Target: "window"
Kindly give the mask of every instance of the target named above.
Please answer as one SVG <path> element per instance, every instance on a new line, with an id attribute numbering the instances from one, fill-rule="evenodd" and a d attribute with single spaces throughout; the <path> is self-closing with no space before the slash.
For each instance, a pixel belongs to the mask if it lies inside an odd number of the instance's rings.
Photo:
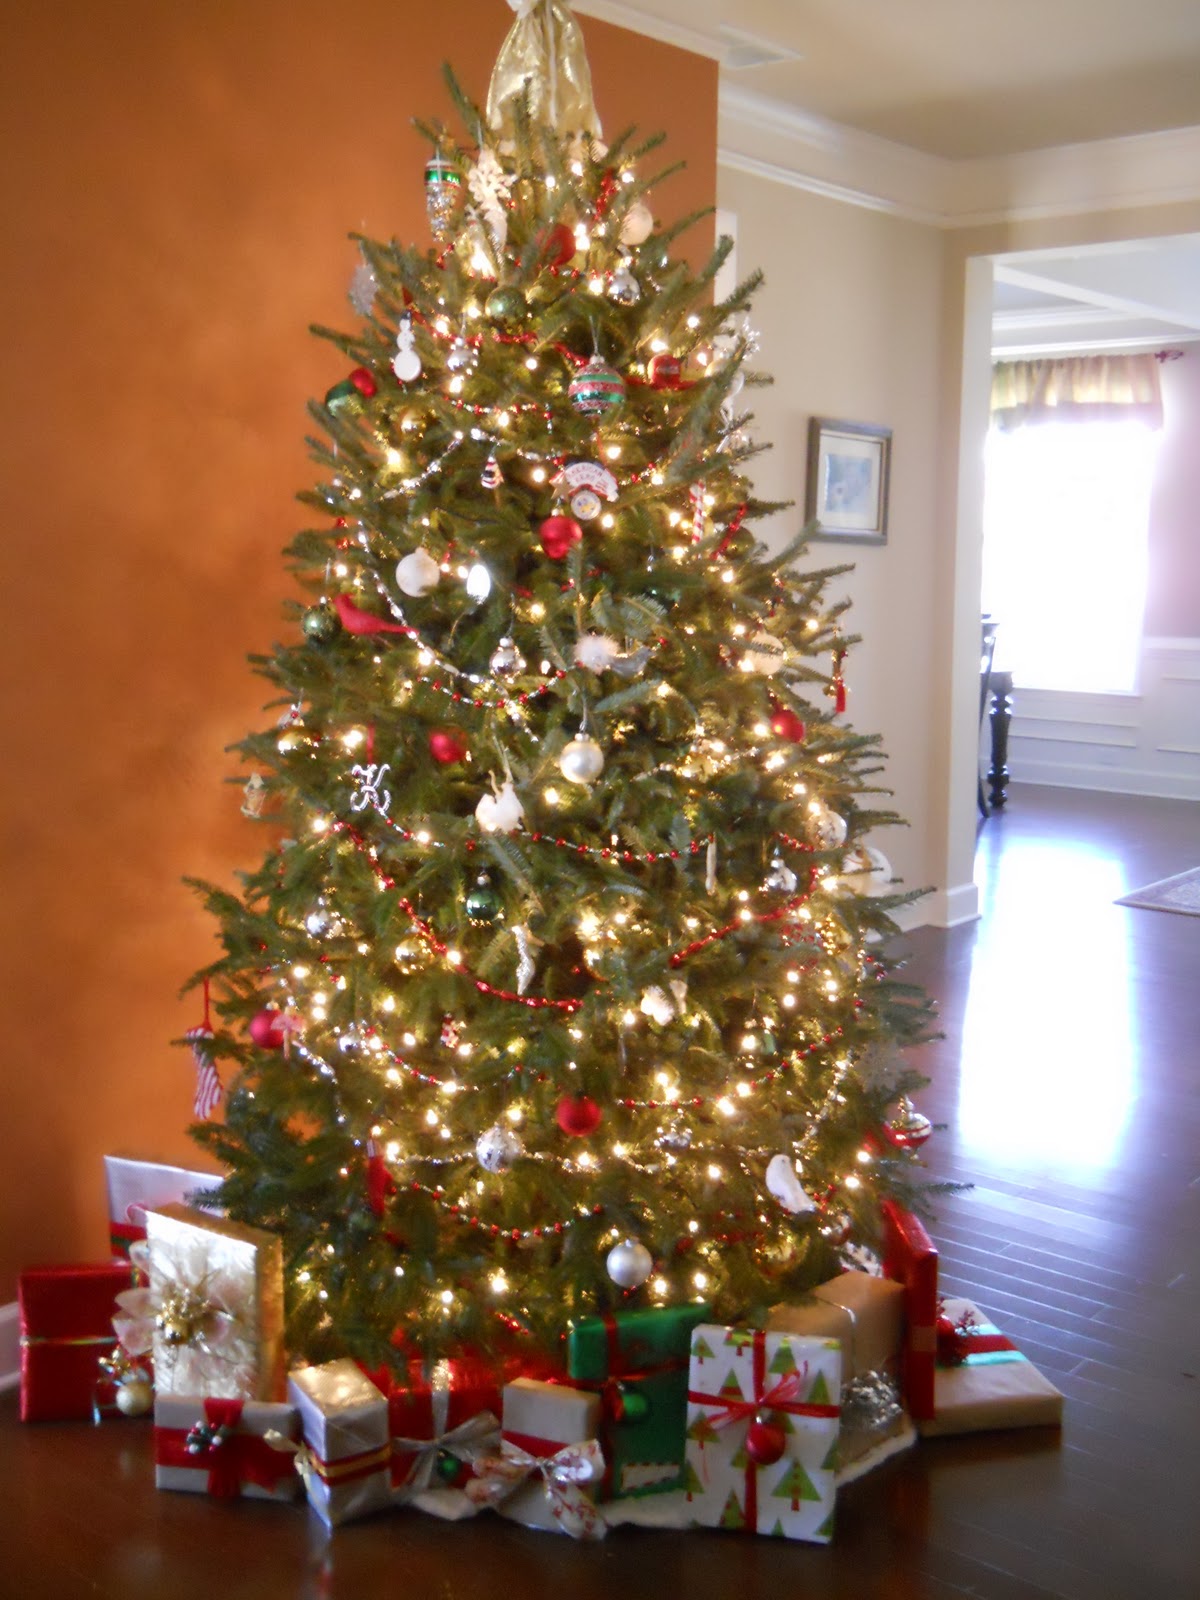
<path id="1" fill-rule="evenodd" d="M 1144 422 L 1128 420 L 1044 421 L 1008 430 L 993 425 L 987 440 L 982 606 L 999 621 L 997 661 L 1012 672 L 1016 686 L 1095 693 L 1132 691 L 1136 682 L 1146 584 L 1147 526 L 1152 475 L 1159 434 Z"/>

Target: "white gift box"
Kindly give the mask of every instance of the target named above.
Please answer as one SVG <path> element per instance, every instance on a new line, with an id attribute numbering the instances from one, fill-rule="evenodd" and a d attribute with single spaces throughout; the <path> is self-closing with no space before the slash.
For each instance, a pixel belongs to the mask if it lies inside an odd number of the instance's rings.
<path id="1" fill-rule="evenodd" d="M 598 1438 L 602 1406 L 598 1395 L 566 1386 L 521 1377 L 504 1386 L 501 1449 L 507 1444 L 539 1457 L 550 1457 L 566 1445 L 581 1444 Z M 534 1476 L 498 1507 L 500 1514 L 531 1528 L 562 1531 L 541 1476 Z"/>
<path id="2" fill-rule="evenodd" d="M 318 1366 L 300 1367 L 289 1374 L 289 1399 L 299 1412 L 306 1449 L 300 1463 L 310 1504 L 327 1525 L 334 1526 L 391 1506 L 392 1501 L 389 1411 L 387 1398 L 351 1359 L 340 1359 Z"/>
<path id="3" fill-rule="evenodd" d="M 299 1436 L 299 1419 L 294 1407 L 281 1403 L 246 1401 L 207 1401 L 198 1397 L 158 1396 L 154 1405 L 155 1484 L 161 1489 L 210 1494 L 222 1498 L 242 1497 L 280 1501 L 294 1500 L 300 1491 L 292 1451 L 267 1443 L 268 1433 L 293 1442 Z"/>
<path id="4" fill-rule="evenodd" d="M 125 1260 L 132 1242 L 145 1237 L 147 1210 L 173 1203 L 193 1203 L 212 1210 L 204 1198 L 223 1182 L 222 1175 L 151 1161 L 105 1154 L 104 1163 L 111 1249 L 115 1260 Z"/>

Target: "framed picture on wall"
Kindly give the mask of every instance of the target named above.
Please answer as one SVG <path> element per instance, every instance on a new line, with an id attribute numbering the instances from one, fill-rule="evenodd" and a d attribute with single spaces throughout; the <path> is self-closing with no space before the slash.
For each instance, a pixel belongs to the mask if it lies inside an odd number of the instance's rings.
<path id="1" fill-rule="evenodd" d="M 892 430 L 880 427 L 812 416 L 809 423 L 807 477 L 805 516 L 816 536 L 851 543 L 885 543 L 887 536 L 888 494 Z"/>

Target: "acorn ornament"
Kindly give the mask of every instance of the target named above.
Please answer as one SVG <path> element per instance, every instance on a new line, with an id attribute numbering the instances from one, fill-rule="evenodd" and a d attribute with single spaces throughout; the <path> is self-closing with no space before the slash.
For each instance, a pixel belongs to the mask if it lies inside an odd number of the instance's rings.
<path id="1" fill-rule="evenodd" d="M 606 1270 L 613 1282 L 623 1289 L 630 1290 L 638 1287 L 648 1279 L 653 1269 L 653 1258 L 649 1250 L 639 1241 L 633 1238 L 626 1238 L 612 1248 L 606 1258 Z"/>
<path id="2" fill-rule="evenodd" d="M 626 388 L 623 376 L 603 360 L 599 354 L 594 354 L 569 384 L 569 396 L 576 409 L 586 415 L 601 415 L 619 406 L 625 398 Z"/>
<path id="3" fill-rule="evenodd" d="M 564 748 L 558 758 L 559 769 L 569 781 L 585 786 L 590 785 L 602 772 L 604 765 L 604 755 L 599 745 L 582 728 Z"/>
<path id="4" fill-rule="evenodd" d="M 440 567 L 437 561 L 422 547 L 401 558 L 395 569 L 396 584 L 402 593 L 410 597 L 420 597 L 435 588 L 440 580 Z"/>

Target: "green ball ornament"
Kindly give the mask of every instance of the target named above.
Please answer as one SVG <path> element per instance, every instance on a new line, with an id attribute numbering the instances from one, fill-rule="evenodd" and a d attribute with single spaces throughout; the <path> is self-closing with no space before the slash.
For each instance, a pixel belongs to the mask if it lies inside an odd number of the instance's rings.
<path id="1" fill-rule="evenodd" d="M 506 323 L 518 321 L 525 316 L 527 309 L 527 301 L 522 291 L 514 287 L 498 287 L 490 293 L 485 303 L 485 314 L 492 320 Z"/>
<path id="2" fill-rule="evenodd" d="M 335 384 L 325 393 L 324 402 L 325 408 L 337 417 L 358 412 L 362 408 L 363 395 L 359 389 L 349 378 Z"/>
<path id="3" fill-rule="evenodd" d="M 341 622 L 335 610 L 324 600 L 317 605 L 309 608 L 303 613 L 302 628 L 309 641 L 319 645 L 324 645 L 333 641 L 341 631 Z"/>
<path id="4" fill-rule="evenodd" d="M 637 1388 L 620 1385 L 617 1392 L 615 1409 L 617 1414 L 616 1420 L 628 1424 L 644 1421 L 650 1413 L 650 1404 L 646 1394 Z"/>
<path id="5" fill-rule="evenodd" d="M 464 908 L 468 920 L 473 924 L 480 926 L 487 926 L 496 922 L 502 914 L 502 900 L 490 878 L 486 873 L 481 873 L 465 897 Z"/>
<path id="6" fill-rule="evenodd" d="M 438 1451 L 436 1462 L 436 1476 L 445 1487 L 460 1487 L 467 1477 L 467 1468 L 465 1463 L 448 1450 Z"/>

